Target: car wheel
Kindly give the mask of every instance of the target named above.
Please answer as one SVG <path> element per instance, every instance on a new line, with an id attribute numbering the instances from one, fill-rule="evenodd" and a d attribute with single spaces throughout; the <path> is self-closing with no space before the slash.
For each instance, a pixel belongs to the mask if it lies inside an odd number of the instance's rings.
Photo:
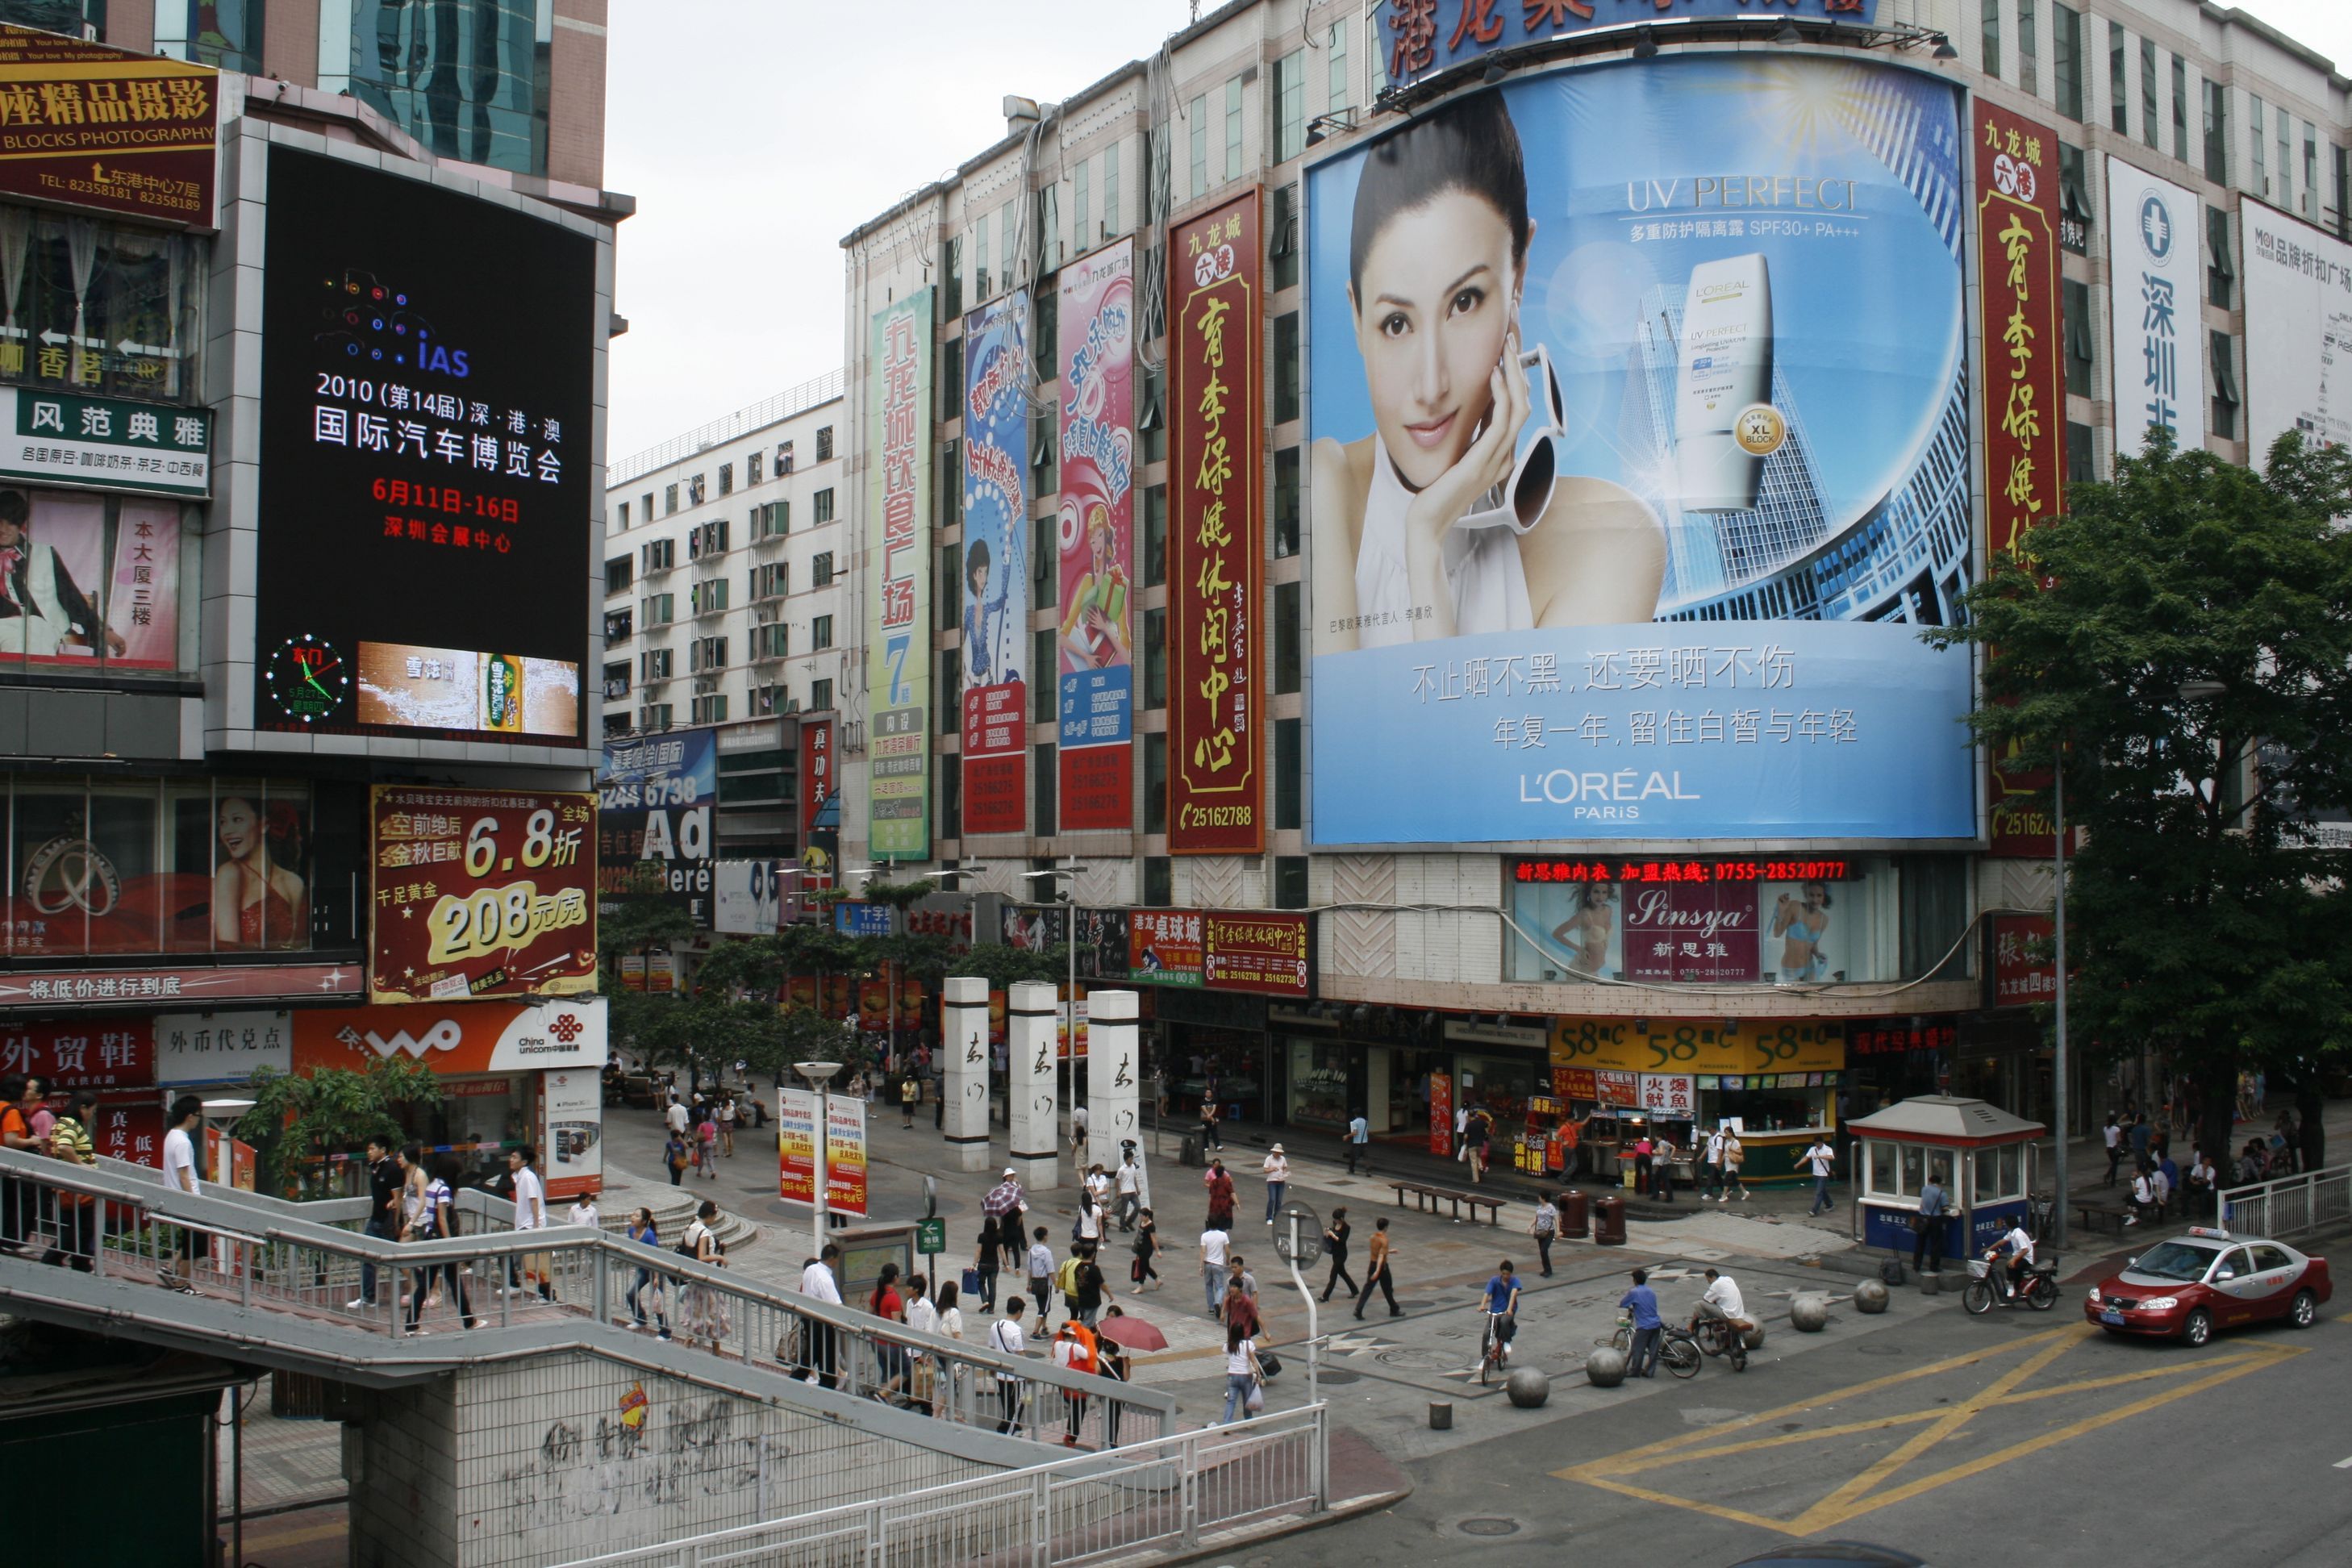
<path id="1" fill-rule="evenodd" d="M 2306 1289 L 2298 1292 L 2291 1304 L 2289 1318 L 2294 1327 L 2305 1329 L 2311 1327 L 2315 1321 L 2317 1304 L 2315 1293 Z"/>
<path id="2" fill-rule="evenodd" d="M 2182 1340 L 2192 1347 L 2200 1347 L 2209 1342 L 2211 1336 L 2213 1325 L 2210 1314 L 2203 1309 L 2192 1310 L 2185 1320 L 2182 1331 Z"/>

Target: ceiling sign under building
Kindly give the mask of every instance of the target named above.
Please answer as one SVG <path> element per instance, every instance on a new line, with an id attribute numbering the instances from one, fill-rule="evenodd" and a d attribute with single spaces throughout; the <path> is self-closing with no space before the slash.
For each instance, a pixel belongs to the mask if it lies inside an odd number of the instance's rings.
<path id="1" fill-rule="evenodd" d="M 210 411 L 0 386 L 0 479 L 69 487 L 151 493 L 202 500 L 209 496 Z"/>
<path id="2" fill-rule="evenodd" d="M 216 70 L 176 59 L 146 58 L 65 37 L 12 26 L 0 28 L 0 193 L 202 227 L 213 226 L 218 110 Z"/>
<path id="3" fill-rule="evenodd" d="M 20 1007 L 29 1004 L 122 1005 L 220 1000 L 249 1001 L 352 996 L 359 994 L 363 972 L 352 964 L 296 963 L 205 967 L 174 967 L 0 975 L 0 1007 Z"/>
<path id="4" fill-rule="evenodd" d="M 1617 26 L 1727 18 L 1770 21 L 1780 17 L 1866 26 L 1873 22 L 1876 0 L 1391 0 L 1380 9 L 1381 39 L 1388 77 L 1401 85 L 1494 52 L 1537 46 L 1559 37 Z"/>

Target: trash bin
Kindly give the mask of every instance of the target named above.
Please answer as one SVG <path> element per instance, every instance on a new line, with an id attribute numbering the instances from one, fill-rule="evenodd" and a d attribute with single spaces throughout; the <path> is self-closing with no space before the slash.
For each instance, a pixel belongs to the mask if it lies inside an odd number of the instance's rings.
<path id="1" fill-rule="evenodd" d="M 1566 1238 L 1585 1239 L 1589 1233 L 1589 1198 L 1581 1191 L 1570 1190 L 1562 1194 L 1560 1205 L 1560 1234 Z"/>
<path id="2" fill-rule="evenodd" d="M 1180 1164 L 1186 1167 L 1198 1167 L 1202 1163 L 1201 1139 L 1196 1135 L 1188 1135 L 1182 1138 L 1180 1147 Z"/>
<path id="3" fill-rule="evenodd" d="M 1593 1240 L 1597 1246 L 1625 1245 L 1626 1237 L 1623 1199 L 1613 1194 L 1604 1194 L 1595 1199 L 1591 1205 Z"/>

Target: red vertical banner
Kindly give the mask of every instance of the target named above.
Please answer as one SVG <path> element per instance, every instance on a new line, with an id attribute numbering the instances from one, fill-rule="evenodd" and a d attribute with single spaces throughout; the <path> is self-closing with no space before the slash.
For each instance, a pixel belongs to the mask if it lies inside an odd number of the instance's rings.
<path id="1" fill-rule="evenodd" d="M 829 716 L 802 720 L 800 733 L 799 823 L 802 847 L 801 866 L 803 876 L 800 884 L 803 891 L 834 886 L 839 826 L 820 828 L 818 819 L 837 791 L 835 721 Z"/>
<path id="2" fill-rule="evenodd" d="M 1264 410 L 1259 193 L 1255 191 L 1174 227 L 1170 247 L 1171 486 L 1175 511 L 1169 541 L 1169 849 L 1171 854 L 1262 853 L 1265 842 L 1255 677 L 1258 665 L 1255 617 L 1262 575 Z"/>
<path id="3" fill-rule="evenodd" d="M 1428 1119 L 1429 1152 L 1440 1156 L 1453 1153 L 1453 1081 L 1450 1073 L 1435 1072 L 1431 1075 Z"/>
<path id="4" fill-rule="evenodd" d="M 2060 220 L 2056 134 L 2040 124 L 1979 100 L 1973 120 L 1977 255 L 1983 331 L 1981 388 L 1989 554 L 2030 558 L 2030 531 L 2063 510 L 2065 399 L 2062 358 Z M 2048 858 L 2055 852 L 2053 824 L 2035 797 L 2051 786 L 2050 772 L 2011 753 L 1990 758 L 1990 854 L 2014 858 Z"/>

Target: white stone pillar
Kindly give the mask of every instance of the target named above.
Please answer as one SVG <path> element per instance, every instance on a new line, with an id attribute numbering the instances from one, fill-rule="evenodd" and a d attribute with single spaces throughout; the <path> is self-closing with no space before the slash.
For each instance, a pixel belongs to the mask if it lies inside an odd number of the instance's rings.
<path id="1" fill-rule="evenodd" d="M 1121 1162 L 1120 1143 L 1131 1140 L 1140 1148 L 1139 1094 L 1140 1068 L 1137 1022 L 1138 996 L 1132 990 L 1096 990 L 1088 994 L 1087 1102 L 1089 1112 L 1089 1164 L 1100 1164 L 1107 1173 L 1116 1173 Z"/>
<path id="2" fill-rule="evenodd" d="M 981 977 L 950 976 L 943 981 L 941 1042 L 945 1138 L 956 1169 L 969 1173 L 990 1169 L 990 1050 L 987 982 Z"/>
<path id="3" fill-rule="evenodd" d="M 1059 1008 L 1055 985 L 1027 981 L 1010 987 L 1008 1089 L 1010 1162 L 1025 1189 L 1035 1192 L 1056 1187 L 1059 1133 L 1056 1100 L 1056 1023 Z"/>

